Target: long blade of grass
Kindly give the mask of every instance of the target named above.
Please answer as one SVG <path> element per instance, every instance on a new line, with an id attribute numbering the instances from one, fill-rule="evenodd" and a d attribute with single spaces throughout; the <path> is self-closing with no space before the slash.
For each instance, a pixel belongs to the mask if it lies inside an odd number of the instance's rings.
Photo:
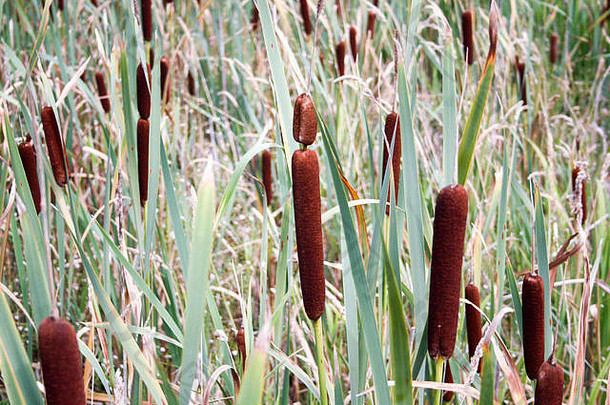
<path id="1" fill-rule="evenodd" d="M 552 349 L 552 329 L 550 324 L 551 320 L 551 314 L 550 279 L 548 258 L 546 237 L 545 224 L 541 199 L 538 187 L 536 186 L 534 192 L 535 228 L 535 250 L 536 262 L 538 266 L 538 271 L 543 280 L 544 285 L 545 305 L 544 315 L 545 323 L 545 359 L 550 356 Z"/>
<path id="2" fill-rule="evenodd" d="M 442 71 L 443 76 L 442 81 L 443 119 L 443 187 L 454 183 L 454 177 L 456 172 L 457 132 L 456 89 L 455 84 L 454 51 L 452 33 L 448 30 L 446 44 L 443 56 Z"/>

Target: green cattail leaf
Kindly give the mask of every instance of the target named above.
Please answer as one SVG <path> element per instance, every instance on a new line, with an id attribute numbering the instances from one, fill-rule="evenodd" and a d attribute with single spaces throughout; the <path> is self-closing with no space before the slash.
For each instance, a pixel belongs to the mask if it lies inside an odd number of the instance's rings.
<path id="1" fill-rule="evenodd" d="M 480 396 L 480 405 L 494 405 L 494 390 L 495 368 L 492 356 L 488 345 L 483 346 L 482 370 L 482 374 Z"/>
<path id="2" fill-rule="evenodd" d="M 255 347 L 253 351 L 249 354 L 242 383 L 239 394 L 237 398 L 237 405 L 242 405 L 261 404 L 267 369 L 267 358 L 266 354 L 268 347 L 268 342 L 260 343 L 261 340 L 266 340 L 266 337 L 259 337 L 259 343 Z"/>

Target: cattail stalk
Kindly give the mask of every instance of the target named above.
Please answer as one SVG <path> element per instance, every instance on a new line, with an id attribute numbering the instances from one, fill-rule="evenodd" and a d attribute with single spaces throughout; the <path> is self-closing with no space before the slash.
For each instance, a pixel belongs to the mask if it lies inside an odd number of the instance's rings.
<path id="1" fill-rule="evenodd" d="M 544 285 L 541 276 L 534 272 L 530 272 L 525 276 L 522 287 L 522 308 L 523 330 L 523 339 L 524 361 L 528 377 L 532 380 L 536 380 L 540 366 L 544 361 L 545 339 L 544 310 Z"/>
<path id="2" fill-rule="evenodd" d="M 37 214 L 41 212 L 41 196 L 38 176 L 37 169 L 35 148 L 31 141 L 31 137 L 28 135 L 25 141 L 19 144 L 18 149 L 19 153 L 26 176 L 34 204 Z"/>
<path id="3" fill-rule="evenodd" d="M 138 164 L 138 174 L 140 198 L 141 206 L 144 207 L 148 196 L 148 183 L 149 161 L 149 121 L 144 119 L 139 119 L 137 126 L 137 142 Z"/>
<path id="4" fill-rule="evenodd" d="M 345 74 L 345 63 L 346 45 L 344 41 L 341 41 L 337 44 L 336 49 L 337 64 L 338 74 L 340 76 L 344 76 Z"/>
<path id="5" fill-rule="evenodd" d="M 394 140 L 394 144 L 392 156 L 392 168 L 394 184 L 395 199 L 398 199 L 398 194 L 400 181 L 401 163 L 402 150 L 401 141 L 400 119 L 398 113 L 393 112 L 387 115 L 384 129 L 385 137 L 383 156 L 383 166 L 384 178 L 389 156 L 389 149 L 392 145 L 392 141 Z M 391 186 L 388 190 L 388 202 L 390 202 L 391 198 L 390 194 Z M 390 207 L 386 205 L 386 214 L 389 214 Z"/>
<path id="6" fill-rule="evenodd" d="M 110 99 L 107 90 L 103 73 L 99 72 L 96 72 L 95 75 L 99 98 L 104 111 L 107 113 L 110 113 L 111 109 Z"/>
<path id="7" fill-rule="evenodd" d="M 477 308 L 480 308 L 480 295 L 478 287 L 472 283 L 469 283 L 465 289 L 465 298 L 472 303 L 466 303 L 466 319 L 467 331 L 468 345 L 469 359 L 472 359 L 475 354 L 477 346 L 482 337 L 482 330 L 481 315 Z M 481 364 L 479 361 L 478 372 L 481 372 Z"/>
<path id="8" fill-rule="evenodd" d="M 144 40 L 148 42 L 152 40 L 153 25 L 152 20 L 152 0 L 141 0 L 141 21 L 143 36 Z"/>
<path id="9" fill-rule="evenodd" d="M 145 73 L 142 63 L 138 64 L 136 80 L 137 94 L 138 113 L 139 111 L 140 118 L 147 119 L 149 118 L 151 109 L 151 97 L 149 84 L 151 84 L 151 77 L 150 65 L 147 64 L 147 72 Z"/>
<path id="10" fill-rule="evenodd" d="M 38 330 L 38 334 L 40 358 L 44 382 L 47 405 L 85 405 L 86 401 L 80 354 L 74 327 L 66 321 L 57 317 L 46 317 L 41 323 Z"/>
<path id="11" fill-rule="evenodd" d="M 351 52 L 354 62 L 357 60 L 358 47 L 357 42 L 357 31 L 355 27 L 351 26 L 349 30 L 349 37 Z"/>
<path id="12" fill-rule="evenodd" d="M 468 65 L 472 65 L 474 62 L 474 37 L 473 33 L 474 29 L 473 23 L 474 21 L 473 17 L 473 13 L 470 9 L 462 13 L 462 35 L 464 54 L 465 60 L 467 61 Z"/>
<path id="13" fill-rule="evenodd" d="M 64 148 L 59 128 L 53 108 L 49 106 L 42 108 L 42 123 L 50 161 L 56 183 L 61 187 L 65 186 L 67 183 L 67 173 Z"/>
<path id="14" fill-rule="evenodd" d="M 272 166 L 272 154 L 269 150 L 265 150 L 262 154 L 262 179 L 266 197 L 267 205 L 270 206 L 273 199 L 273 189 Z"/>
<path id="15" fill-rule="evenodd" d="M 549 56 L 551 64 L 555 64 L 557 62 L 558 48 L 558 42 L 559 38 L 557 33 L 553 32 L 551 35 L 550 40 L 550 49 Z"/>
<path id="16" fill-rule="evenodd" d="M 312 24 L 308 5 L 307 0 L 299 0 L 300 2 L 300 11 L 303 19 L 304 29 L 307 36 L 311 35 L 312 31 Z"/>
<path id="17" fill-rule="evenodd" d="M 541 365 L 538 371 L 538 379 L 536 384 L 534 405 L 561 405 L 562 403 L 564 387 L 564 377 L 562 368 L 557 365 L 553 355 Z"/>
<path id="18" fill-rule="evenodd" d="M 455 344 L 458 319 L 461 272 L 468 208 L 468 196 L 464 187 L 458 184 L 444 187 L 437 198 L 433 228 L 433 240 L 430 284 L 428 326 L 428 352 L 433 359 L 442 358 L 448 359 L 452 356 Z"/>

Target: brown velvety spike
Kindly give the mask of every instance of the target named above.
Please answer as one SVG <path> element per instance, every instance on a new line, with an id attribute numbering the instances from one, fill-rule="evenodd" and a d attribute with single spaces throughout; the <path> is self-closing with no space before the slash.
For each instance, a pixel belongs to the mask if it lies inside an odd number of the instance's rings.
<path id="1" fill-rule="evenodd" d="M 402 151 L 401 140 L 400 119 L 398 113 L 392 112 L 386 117 L 385 128 L 384 127 L 385 138 L 383 156 L 383 164 L 384 178 L 389 156 L 389 147 L 391 147 L 393 138 L 395 137 L 394 146 L 392 157 L 392 169 L 394 176 L 394 186 L 395 198 L 398 197 L 399 186 L 400 182 L 401 162 Z M 390 214 L 390 206 L 386 205 L 386 214 Z M 388 203 L 391 199 L 390 194 L 391 187 L 388 190 Z"/>
<path id="2" fill-rule="evenodd" d="M 337 16 L 340 20 L 342 16 L 342 7 L 341 2 L 340 0 L 336 0 L 336 8 Z"/>
<path id="3" fill-rule="evenodd" d="M 149 153 L 149 121 L 144 119 L 139 119 L 137 126 L 137 142 L 139 186 L 141 207 L 143 207 L 147 201 L 148 193 Z"/>
<path id="4" fill-rule="evenodd" d="M 584 224 L 587 217 L 587 197 L 586 184 L 586 180 L 582 180 L 580 192 L 581 198 L 582 212 L 581 225 Z M 577 185 L 577 178 L 580 171 L 580 167 L 575 167 L 572 171 L 572 184 L 573 194 L 578 194 L 576 189 Z"/>
<path id="5" fill-rule="evenodd" d="M 300 11 L 303 19 L 304 29 L 307 36 L 311 35 L 312 31 L 312 24 L 308 5 L 307 0 L 299 0 L 300 4 Z"/>
<path id="6" fill-rule="evenodd" d="M 171 83 L 170 66 L 170 62 L 167 57 L 163 57 L 160 61 L 160 73 L 161 79 L 160 77 L 161 82 L 160 84 L 162 93 L 164 94 L 163 99 L 167 103 L 169 99 L 171 94 Z"/>
<path id="7" fill-rule="evenodd" d="M 304 306 L 308 317 L 313 321 L 319 319 L 324 311 L 325 299 L 325 289 L 323 240 L 321 220 L 321 207 L 318 159 L 315 151 L 309 149 L 295 151 L 292 158 L 292 174 L 297 250 L 300 277 Z"/>
<path id="8" fill-rule="evenodd" d="M 106 113 L 110 113 L 111 107 L 110 100 L 105 83 L 104 76 L 101 72 L 96 72 L 95 77 L 99 96 L 103 109 Z"/>
<path id="9" fill-rule="evenodd" d="M 94 7 L 98 7 L 98 1 L 96 0 L 92 0 L 92 3 Z"/>
<path id="10" fill-rule="evenodd" d="M 536 380 L 540 366 L 544 361 L 545 340 L 544 319 L 544 287 L 542 278 L 537 274 L 531 272 L 525 275 L 522 287 L 523 350 L 524 350 L 524 361 L 528 377 L 532 380 Z"/>
<path id="11" fill-rule="evenodd" d="M 59 10 L 63 11 L 64 9 L 64 0 L 58 0 L 58 6 Z"/>
<path id="12" fill-rule="evenodd" d="M 339 76 L 344 76 L 345 72 L 345 63 L 346 45 L 344 41 L 341 41 L 337 44 L 336 49 L 337 67 Z"/>
<path id="13" fill-rule="evenodd" d="M 468 196 L 465 188 L 458 184 L 444 187 L 437 198 L 433 228 L 433 239 L 430 284 L 428 324 L 428 352 L 434 360 L 440 356 L 446 359 L 452 356 L 455 344 L 458 318 L 462 260 L 468 212 Z"/>
<path id="14" fill-rule="evenodd" d="M 190 95 L 193 96 L 195 95 L 195 81 L 193 76 L 190 70 L 189 69 L 187 76 L 187 88 Z"/>
<path id="15" fill-rule="evenodd" d="M 518 81 L 519 88 L 521 99 L 524 105 L 527 105 L 526 83 L 525 70 L 525 62 L 520 62 L 518 55 L 517 54 L 516 61 L 516 65 Z"/>
<path id="16" fill-rule="evenodd" d="M 251 21 L 251 27 L 253 31 L 257 31 L 259 27 L 260 23 L 260 18 L 259 11 L 255 4 L 252 10 Z"/>
<path id="17" fill-rule="evenodd" d="M 376 15 L 373 11 L 369 11 L 368 13 L 367 26 L 367 35 L 371 38 L 373 37 L 374 33 L 376 17 Z"/>
<path id="18" fill-rule="evenodd" d="M 239 356 L 240 356 L 242 361 L 242 365 L 245 366 L 246 360 L 246 347 L 245 336 L 245 332 L 243 328 L 240 328 L 237 333 L 236 336 L 236 340 Z"/>
<path id="19" fill-rule="evenodd" d="M 549 56 L 551 64 L 555 64 L 557 62 L 558 48 L 558 42 L 559 38 L 557 33 L 553 32 L 551 35 L 550 40 L 550 49 Z"/>
<path id="20" fill-rule="evenodd" d="M 262 179 L 266 195 L 267 203 L 268 207 L 270 205 L 273 199 L 273 189 L 272 166 L 272 154 L 269 150 L 265 150 L 262 154 Z"/>
<path id="21" fill-rule="evenodd" d="M 293 118 L 293 136 L 296 141 L 308 146 L 315 142 L 317 134 L 317 119 L 316 117 L 313 103 L 309 95 L 303 93 L 297 97 L 294 107 Z"/>
<path id="22" fill-rule="evenodd" d="M 46 317 L 41 323 L 38 330 L 39 349 L 45 389 L 47 405 L 85 405 L 86 401 L 82 369 L 81 359 L 74 327 L 66 321 L 57 317 Z"/>
<path id="23" fill-rule="evenodd" d="M 462 13 L 462 35 L 464 54 L 465 59 L 469 65 L 472 65 L 474 61 L 474 38 L 473 33 L 474 29 L 473 24 L 473 13 L 470 9 Z"/>
<path id="24" fill-rule="evenodd" d="M 355 27 L 351 26 L 349 30 L 349 37 L 351 52 L 354 61 L 356 61 L 357 57 L 358 50 L 357 39 L 357 31 Z"/>
<path id="25" fill-rule="evenodd" d="M 55 180 L 58 185 L 62 187 L 67 184 L 67 173 L 63 143 L 56 118 L 52 107 L 47 106 L 42 109 L 42 123 L 50 161 Z"/>
<path id="26" fill-rule="evenodd" d="M 26 141 L 19 144 L 18 149 L 19 153 L 29 186 L 34 204 L 37 214 L 41 212 L 41 198 L 39 182 L 37 170 L 36 158 L 36 154 L 34 146 L 29 135 L 28 134 Z"/>
<path id="27" fill-rule="evenodd" d="M 477 308 L 480 308 L 480 295 L 478 287 L 470 282 L 465 289 L 465 298 L 473 304 L 466 304 L 466 319 L 469 357 L 471 360 L 475 353 L 476 348 L 482 337 L 482 330 L 481 315 Z M 479 373 L 481 370 L 481 362 L 479 362 L 478 371 Z"/>
<path id="28" fill-rule="evenodd" d="M 538 379 L 536 384 L 534 405 L 561 405 L 562 403 L 564 387 L 564 376 L 562 368 L 550 360 L 544 362 L 540 367 L 538 371 Z"/>
<path id="29" fill-rule="evenodd" d="M 149 42 L 152 38 L 153 27 L 152 16 L 152 0 L 141 0 L 141 21 L 143 36 L 144 40 Z"/>
<path id="30" fill-rule="evenodd" d="M 155 58 L 154 49 L 152 47 L 149 49 L 148 62 L 150 66 L 153 66 L 154 64 Z"/>
<path id="31" fill-rule="evenodd" d="M 149 118 L 151 109 L 151 98 L 149 86 L 151 78 L 152 78 L 150 69 L 150 65 L 147 64 L 147 73 L 145 73 L 142 63 L 138 64 L 136 81 L 137 89 L 137 101 L 140 118 L 147 119 Z M 146 81 L 148 76 L 148 82 Z"/>
<path id="32" fill-rule="evenodd" d="M 450 384 L 454 383 L 453 377 L 450 364 L 448 360 L 445 363 L 446 366 L 444 378 L 444 382 Z M 453 399 L 454 395 L 454 391 L 446 391 L 443 395 L 443 401 L 448 402 L 449 402 Z"/>

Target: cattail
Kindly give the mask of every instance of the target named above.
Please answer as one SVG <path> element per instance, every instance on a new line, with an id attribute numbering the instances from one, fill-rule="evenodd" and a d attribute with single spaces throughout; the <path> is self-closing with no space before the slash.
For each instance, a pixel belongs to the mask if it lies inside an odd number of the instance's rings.
<path id="1" fill-rule="evenodd" d="M 445 364 L 446 365 L 445 369 L 444 382 L 449 384 L 453 384 L 454 382 L 450 364 L 449 361 L 446 361 Z M 446 391 L 443 396 L 443 401 L 448 402 L 452 400 L 454 396 L 454 392 L 452 391 Z"/>
<path id="2" fill-rule="evenodd" d="M 356 61 L 357 57 L 358 50 L 357 41 L 357 31 L 355 27 L 351 26 L 349 30 L 349 37 L 350 45 L 352 56 L 354 61 Z"/>
<path id="3" fill-rule="evenodd" d="M 375 25 L 376 15 L 373 11 L 369 11 L 368 13 L 367 28 L 367 35 L 371 38 L 373 37 Z"/>
<path id="4" fill-rule="evenodd" d="M 532 381 L 537 378 L 539 369 L 544 360 L 545 340 L 544 317 L 544 287 L 542 278 L 534 272 L 530 272 L 525 276 L 522 287 L 522 308 L 523 330 L 523 341 L 524 359 L 527 375 Z"/>
<path id="5" fill-rule="evenodd" d="M 292 158 L 292 174 L 297 250 L 301 287 L 305 310 L 309 318 L 313 321 L 318 320 L 324 311 L 325 297 L 325 283 L 323 259 L 324 259 L 321 219 L 321 207 L 318 158 L 314 150 L 309 149 L 295 151 Z"/>
<path id="6" fill-rule="evenodd" d="M 265 191 L 267 201 L 267 205 L 270 205 L 273 198 L 273 192 L 272 165 L 272 155 L 269 150 L 265 150 L 262 154 L 262 179 Z"/>
<path id="7" fill-rule="evenodd" d="M 141 0 L 141 21 L 143 36 L 145 41 L 151 41 L 152 37 L 153 28 L 152 17 L 152 0 Z"/>
<path id="8" fill-rule="evenodd" d="M 336 8 L 337 16 L 340 20 L 342 16 L 342 9 L 341 2 L 340 0 L 336 0 Z"/>
<path id="9" fill-rule="evenodd" d="M 64 0 L 58 0 L 58 6 L 59 10 L 63 11 L 64 9 Z"/>
<path id="10" fill-rule="evenodd" d="M 98 7 L 98 2 L 97 0 L 93 0 L 91 1 L 94 7 Z"/>
<path id="11" fill-rule="evenodd" d="M 149 85 L 151 82 L 152 75 L 151 77 L 150 65 L 147 64 L 147 74 L 145 74 L 142 63 L 138 65 L 136 81 L 137 87 L 137 95 L 138 109 L 140 118 L 147 119 L 149 118 L 151 109 L 151 98 Z"/>
<path id="12" fill-rule="evenodd" d="M 56 118 L 52 107 L 47 106 L 42 109 L 42 123 L 46 141 L 50 162 L 56 183 L 61 187 L 65 186 L 67 183 L 67 173 L 63 143 Z"/>
<path id="13" fill-rule="evenodd" d="M 149 149 L 149 122 L 145 119 L 139 119 L 137 126 L 137 142 L 138 166 L 140 201 L 142 206 L 144 206 L 147 200 L 148 193 Z"/>
<path id="14" fill-rule="evenodd" d="M 557 365 L 553 355 L 541 365 L 538 371 L 538 379 L 536 384 L 534 405 L 561 405 L 562 403 L 564 386 L 564 380 L 563 371 L 561 367 Z"/>
<path id="15" fill-rule="evenodd" d="M 160 80 L 161 90 L 163 95 L 163 99 L 166 103 L 169 100 L 171 92 L 171 84 L 170 67 L 170 63 L 168 57 L 163 57 L 160 61 L 160 76 L 161 76 Z"/>
<path id="16" fill-rule="evenodd" d="M 549 56 L 550 54 L 550 60 L 551 64 L 555 64 L 557 61 L 558 46 L 558 42 L 559 38 L 557 33 L 553 32 L 551 35 L 550 42 L 550 51 Z"/>
<path id="17" fill-rule="evenodd" d="M 293 136 L 295 140 L 307 146 L 311 145 L 315 141 L 317 133 L 317 121 L 314 108 L 313 103 L 309 95 L 303 93 L 297 97 L 294 107 L 293 120 Z"/>
<path id="18" fill-rule="evenodd" d="M 40 213 L 41 209 L 41 198 L 40 189 L 37 170 L 35 149 L 31 141 L 30 135 L 28 135 L 25 141 L 19 144 L 18 149 L 19 153 L 29 186 L 34 204 L 37 213 Z"/>
<path id="19" fill-rule="evenodd" d="M 428 331 L 428 351 L 431 357 L 435 359 L 441 356 L 447 359 L 452 356 L 455 344 L 458 318 L 461 272 L 466 224 L 468 212 L 468 196 L 464 187 L 458 184 L 444 187 L 440 192 L 437 198 L 433 228 L 433 238 L 431 272 L 430 281 Z"/>
<path id="20" fill-rule="evenodd" d="M 470 66 L 474 63 L 474 56 L 473 17 L 473 13 L 470 9 L 462 13 L 462 27 L 463 43 L 464 55 L 465 59 Z"/>
<path id="21" fill-rule="evenodd" d="M 337 45 L 336 47 L 337 67 L 339 76 L 343 76 L 345 73 L 345 63 L 346 45 L 344 41 L 340 41 Z"/>
<path id="22" fill-rule="evenodd" d="M 74 327 L 66 321 L 60 318 L 51 316 L 43 319 L 39 327 L 38 334 L 40 358 L 44 382 L 47 405 L 85 405 L 86 401 L 80 354 Z"/>
<path id="23" fill-rule="evenodd" d="M 385 138 L 383 154 L 383 172 L 385 173 L 389 156 L 389 149 L 392 145 L 392 141 L 395 137 L 392 159 L 392 169 L 394 177 L 394 186 L 395 198 L 397 198 L 399 189 L 400 179 L 402 149 L 401 140 L 400 119 L 398 113 L 392 112 L 386 117 L 385 128 L 384 127 Z M 390 200 L 390 192 L 391 188 L 388 188 L 388 203 Z M 390 207 L 386 205 L 386 214 L 389 214 Z"/>
<path id="24" fill-rule="evenodd" d="M 195 95 L 195 81 L 193 76 L 190 70 L 189 70 L 187 74 L 187 88 L 190 95 L 193 96 Z"/>
<path id="25" fill-rule="evenodd" d="M 150 66 L 153 66 L 154 64 L 155 58 L 154 49 L 152 47 L 149 49 L 148 62 Z"/>
<path id="26" fill-rule="evenodd" d="M 242 362 L 242 366 L 245 366 L 246 360 L 246 350 L 245 333 L 244 328 L 240 328 L 237 332 L 236 336 L 236 340 L 238 351 L 240 357 Z"/>
<path id="27" fill-rule="evenodd" d="M 300 9 L 303 20 L 304 28 L 306 35 L 311 35 L 312 31 L 312 24 L 310 16 L 309 7 L 307 1 L 308 0 L 299 0 L 300 2 Z"/>
<path id="28" fill-rule="evenodd" d="M 465 298 L 473 304 L 466 304 L 466 320 L 468 344 L 469 357 L 471 360 L 476 351 L 477 346 L 482 337 L 482 330 L 481 315 L 477 308 L 480 308 L 480 295 L 478 287 L 472 283 L 469 283 L 465 289 Z M 478 372 L 481 372 L 481 363 L 479 363 Z"/>
<path id="29" fill-rule="evenodd" d="M 583 225 L 587 217 L 587 203 L 586 180 L 586 172 L 584 175 L 580 175 L 581 171 L 580 167 L 576 166 L 572 171 L 572 184 L 573 194 L 575 198 L 576 205 L 580 205 L 582 210 L 581 225 Z M 577 201 L 579 196 L 580 196 L 580 201 Z"/>
<path id="30" fill-rule="evenodd" d="M 516 66 L 518 77 L 518 82 L 520 93 L 521 99 L 524 105 L 527 105 L 526 83 L 525 72 L 525 62 L 520 62 L 518 55 L 516 57 Z"/>
<path id="31" fill-rule="evenodd" d="M 255 4 L 252 10 L 251 21 L 251 29 L 254 31 L 258 30 L 260 23 L 260 18 L 259 11 Z"/>
<path id="32" fill-rule="evenodd" d="M 110 113 L 111 107 L 110 101 L 107 90 L 103 74 L 100 72 L 96 72 L 95 77 L 99 96 L 103 109 L 106 113 Z"/>

